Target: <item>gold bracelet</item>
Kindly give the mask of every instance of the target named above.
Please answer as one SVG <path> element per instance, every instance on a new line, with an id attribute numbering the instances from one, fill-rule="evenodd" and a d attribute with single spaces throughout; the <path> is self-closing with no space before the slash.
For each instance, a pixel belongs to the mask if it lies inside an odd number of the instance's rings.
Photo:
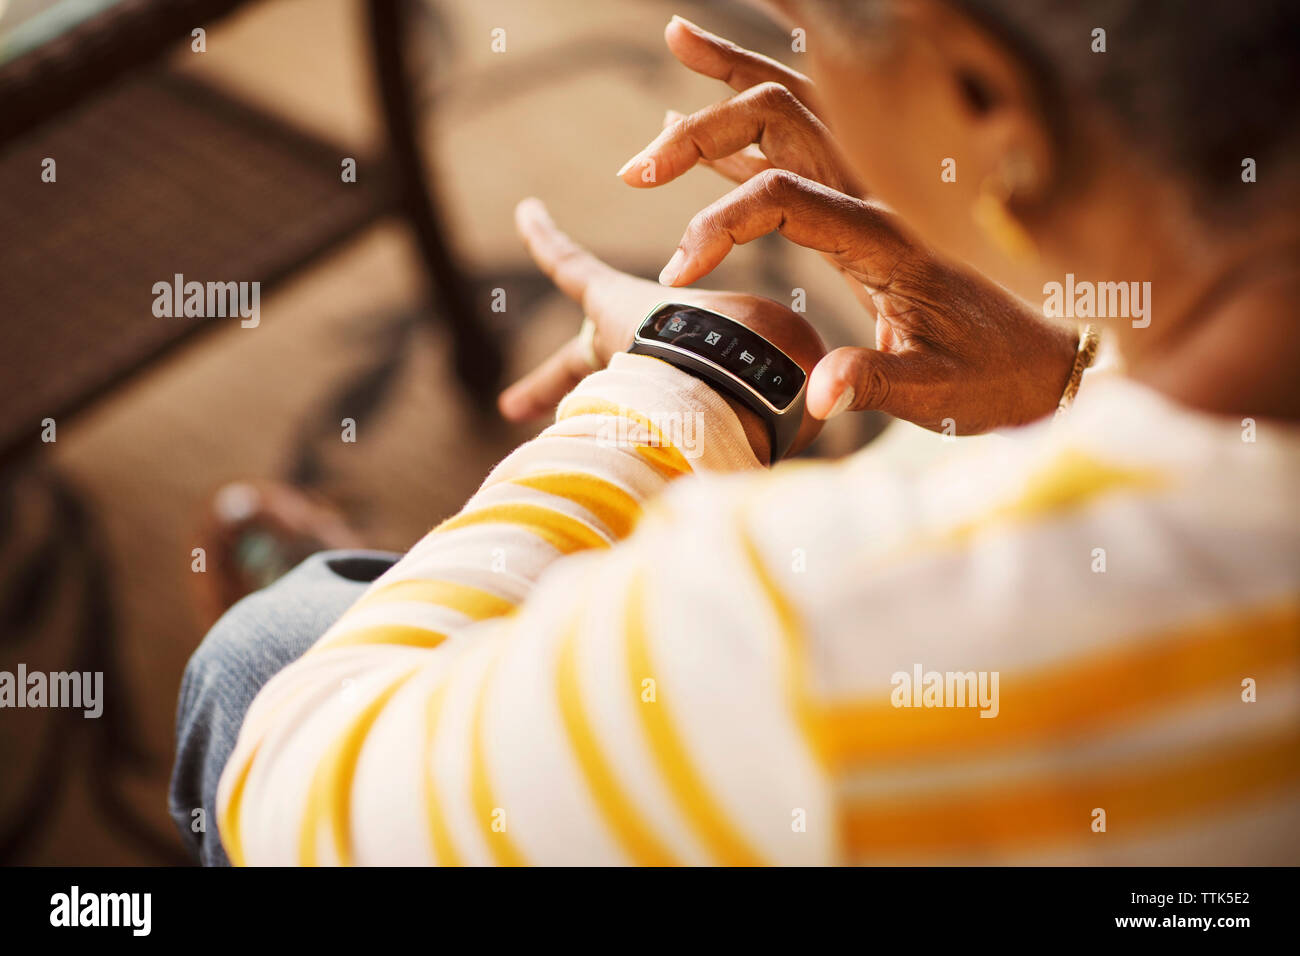
<path id="1" fill-rule="evenodd" d="M 1074 363 L 1068 380 L 1058 405 L 1056 416 L 1061 415 L 1073 402 L 1078 392 L 1084 372 L 1095 362 L 1100 339 L 1099 329 L 1092 324 L 1086 324 L 1081 333 Z"/>

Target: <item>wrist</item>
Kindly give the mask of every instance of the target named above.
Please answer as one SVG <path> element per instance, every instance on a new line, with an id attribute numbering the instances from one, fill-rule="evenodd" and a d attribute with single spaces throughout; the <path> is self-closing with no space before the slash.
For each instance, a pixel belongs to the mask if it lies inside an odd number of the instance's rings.
<path id="1" fill-rule="evenodd" d="M 665 431 L 653 441 L 678 445 L 696 472 L 729 472 L 751 470 L 766 464 L 767 439 L 762 433 L 758 416 L 747 408 L 739 408 L 711 384 L 656 357 L 619 352 L 614 354 L 607 368 L 588 376 L 560 403 L 556 422 L 563 423 L 587 412 L 616 413 Z"/>
<path id="2" fill-rule="evenodd" d="M 730 408 L 752 455 L 767 461 L 781 458 L 796 442 L 807 419 L 805 405 L 808 357 L 803 365 L 778 343 L 794 343 L 793 353 L 825 352 L 810 326 L 786 315 L 768 323 L 760 316 L 749 315 L 746 322 L 707 307 L 666 301 L 655 307 L 637 329 L 629 353 L 657 358 L 705 382 L 713 394 Z M 787 326 L 806 333 L 807 342 L 789 332 Z"/>

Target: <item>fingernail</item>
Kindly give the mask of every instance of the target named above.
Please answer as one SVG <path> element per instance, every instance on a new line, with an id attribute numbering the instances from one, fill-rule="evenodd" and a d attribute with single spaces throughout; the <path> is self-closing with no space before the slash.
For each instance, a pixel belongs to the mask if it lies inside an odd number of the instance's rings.
<path id="1" fill-rule="evenodd" d="M 620 168 L 616 174 L 617 177 L 622 178 L 627 172 L 633 168 L 642 157 L 643 153 L 638 153 L 630 159 Z"/>
<path id="2" fill-rule="evenodd" d="M 674 253 L 660 274 L 659 281 L 661 285 L 672 286 L 679 277 L 687 258 L 683 250 L 679 248 Z"/>
<path id="3" fill-rule="evenodd" d="M 824 420 L 829 420 L 837 416 L 847 410 L 852 403 L 855 396 L 855 389 L 850 385 L 845 387 L 831 408 L 825 416 Z"/>
<path id="4" fill-rule="evenodd" d="M 662 125 L 665 126 L 675 123 L 684 118 L 684 114 L 672 109 L 668 109 L 665 113 Z"/>
<path id="5" fill-rule="evenodd" d="M 671 22 L 677 22 L 696 32 L 701 32 L 701 28 L 691 21 L 678 15 L 674 14 L 671 19 Z"/>

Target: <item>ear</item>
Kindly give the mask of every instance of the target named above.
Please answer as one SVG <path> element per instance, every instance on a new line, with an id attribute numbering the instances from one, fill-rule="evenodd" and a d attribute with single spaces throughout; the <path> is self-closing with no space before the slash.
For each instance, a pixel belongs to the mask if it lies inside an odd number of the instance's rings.
<path id="1" fill-rule="evenodd" d="M 968 170 L 972 161 L 980 181 L 989 176 L 1006 177 L 1006 163 L 1019 165 L 1016 199 L 1021 202 L 1040 199 L 1050 188 L 1056 173 L 1057 148 L 1051 121 L 1041 85 L 1023 59 L 1016 55 L 1010 44 L 947 4 L 925 2 L 914 5 L 910 15 L 923 20 L 921 35 L 927 37 L 946 73 L 959 116 L 969 125 L 964 138 L 974 153 L 967 160 Z"/>

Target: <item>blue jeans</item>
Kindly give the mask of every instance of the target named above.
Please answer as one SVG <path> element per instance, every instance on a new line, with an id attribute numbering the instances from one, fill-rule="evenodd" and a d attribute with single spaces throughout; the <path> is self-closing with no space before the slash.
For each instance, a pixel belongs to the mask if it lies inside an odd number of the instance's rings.
<path id="1" fill-rule="evenodd" d="M 204 865 L 230 865 L 216 827 L 216 791 L 219 777 L 235 744 L 244 716 L 257 693 L 279 671 L 303 654 L 399 555 L 372 551 L 325 551 L 312 556 L 272 585 L 241 600 L 220 618 L 191 657 L 183 677 L 177 710 L 177 746 L 169 793 L 169 811 L 185 843 Z"/>

